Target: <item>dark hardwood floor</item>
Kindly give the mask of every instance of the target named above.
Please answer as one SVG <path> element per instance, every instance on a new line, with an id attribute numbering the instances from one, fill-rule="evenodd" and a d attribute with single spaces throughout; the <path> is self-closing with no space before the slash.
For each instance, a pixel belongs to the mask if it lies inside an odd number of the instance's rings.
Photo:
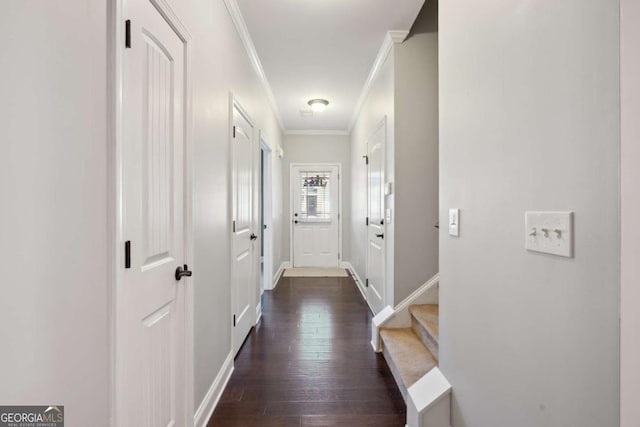
<path id="1" fill-rule="evenodd" d="M 399 427 L 405 425 L 405 404 L 388 367 L 382 356 L 373 352 L 370 344 L 371 314 L 353 280 L 349 278 L 282 278 L 274 291 L 264 293 L 262 320 L 249 336 L 235 361 L 235 370 L 207 427 L 228 426 L 297 426 L 354 426 Z"/>

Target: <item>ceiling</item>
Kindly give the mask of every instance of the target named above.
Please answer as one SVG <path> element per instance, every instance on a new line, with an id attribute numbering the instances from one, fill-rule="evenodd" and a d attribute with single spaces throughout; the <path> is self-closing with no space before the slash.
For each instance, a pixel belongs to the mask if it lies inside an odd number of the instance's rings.
<path id="1" fill-rule="evenodd" d="M 425 0 L 237 0 L 238 4 L 273 94 L 286 131 L 305 130 L 347 130 L 363 88 L 387 32 L 391 30 L 409 30 Z M 307 101 L 314 98 L 324 98 L 330 101 L 329 107 L 322 113 L 316 113 L 311 117 L 301 117 L 301 110 L 308 110 Z"/>

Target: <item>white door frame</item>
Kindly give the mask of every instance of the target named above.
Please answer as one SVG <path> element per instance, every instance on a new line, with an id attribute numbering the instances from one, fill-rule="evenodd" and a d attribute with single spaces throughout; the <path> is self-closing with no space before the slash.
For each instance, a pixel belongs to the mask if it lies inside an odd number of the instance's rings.
<path id="1" fill-rule="evenodd" d="M 255 196 L 256 192 L 255 185 L 256 180 L 254 175 L 256 170 L 255 164 L 256 146 L 259 150 L 259 144 L 255 144 L 257 128 L 254 121 L 236 97 L 233 92 L 229 92 L 229 99 L 228 145 L 229 153 L 229 161 L 228 180 L 229 184 L 228 199 L 228 212 L 229 248 L 231 256 L 234 248 L 234 232 L 231 226 L 234 220 L 234 193 L 233 182 L 234 164 L 233 149 L 232 145 L 234 141 L 232 136 L 234 124 L 234 108 L 238 110 L 249 123 L 252 127 L 252 133 L 251 137 L 254 144 L 252 163 L 252 188 L 253 194 L 251 195 L 252 211 L 252 227 L 255 231 L 257 213 L 255 207 Z M 254 273 L 254 288 L 251 299 L 252 307 L 254 310 L 258 307 L 259 299 L 259 275 Z M 230 276 L 231 279 L 229 283 L 231 296 L 230 303 L 233 311 L 234 303 L 233 276 L 235 269 L 232 255 L 229 260 Z M 230 322 L 231 342 L 231 352 L 234 348 L 234 327 L 233 322 Z M 257 320 L 257 314 L 252 323 L 255 327 Z M 256 267 L 256 262 L 254 262 L 254 270 Z"/>
<path id="2" fill-rule="evenodd" d="M 263 179 L 263 197 L 261 201 L 261 207 L 264 213 L 263 221 L 267 227 L 263 232 L 264 240 L 263 279 L 263 284 L 264 290 L 273 290 L 273 226 L 272 217 L 273 201 L 272 174 L 273 152 L 269 146 L 265 139 L 264 133 L 260 130 L 260 136 L 259 140 L 261 149 L 264 153 L 264 169 L 261 175 L 261 179 Z"/>
<path id="3" fill-rule="evenodd" d="M 293 243 L 294 224 L 293 213 L 293 185 L 294 173 L 293 171 L 295 167 L 337 167 L 339 176 L 338 183 L 338 198 L 339 202 L 338 217 L 338 238 L 339 251 L 338 267 L 342 266 L 343 256 L 343 232 L 342 227 L 343 213 L 343 203 L 342 196 L 343 192 L 342 185 L 343 180 L 342 167 L 342 163 L 290 163 L 289 186 L 289 214 L 290 242 L 289 261 L 292 267 L 293 265 L 293 254 L 294 250 Z"/>
<path id="4" fill-rule="evenodd" d="M 383 160 L 382 164 L 383 170 L 383 174 L 380 185 L 385 186 L 387 182 L 387 167 L 388 141 L 387 134 L 388 130 L 387 125 L 387 116 L 385 115 L 381 121 L 377 124 L 366 140 L 366 151 L 367 161 L 365 170 L 366 174 L 366 215 L 370 222 L 370 213 L 369 182 L 369 149 L 371 140 L 381 128 L 384 128 L 384 141 Z M 385 218 L 384 231 L 386 239 L 384 245 L 383 274 L 382 276 L 385 283 L 383 285 L 384 291 L 382 307 L 388 306 L 393 289 L 390 289 L 392 281 L 388 279 L 389 267 L 389 258 L 390 242 L 389 235 L 390 227 Z M 368 280 L 369 274 L 369 226 L 367 223 L 366 233 L 365 280 Z M 383 211 L 382 213 L 383 219 L 386 215 L 386 209 L 389 208 L 386 195 L 382 196 Z M 373 309 L 368 297 L 367 288 L 365 288 L 365 299 L 372 313 L 377 314 Z"/>
<path id="5" fill-rule="evenodd" d="M 107 169 L 109 186 L 107 208 L 109 260 L 108 280 L 110 284 L 108 297 L 109 353 L 109 400 L 110 426 L 117 427 L 120 416 L 124 413 L 123 402 L 118 401 L 119 390 L 126 387 L 126 379 L 120 377 L 119 358 L 121 334 L 118 329 L 118 319 L 121 311 L 119 297 L 124 281 L 124 245 L 123 198 L 124 194 L 123 165 L 123 121 L 124 59 L 125 27 L 124 4 L 126 0 L 114 0 L 108 9 L 107 49 L 109 53 L 107 77 L 108 111 L 108 152 Z M 194 266 L 193 257 L 193 223 L 192 156 L 193 148 L 191 136 L 191 35 L 165 0 L 148 0 L 170 25 L 184 44 L 184 74 L 185 80 L 184 115 L 185 119 L 184 136 L 184 165 L 185 169 L 184 186 L 184 235 L 185 263 Z M 188 283 L 185 287 L 185 360 L 184 373 L 185 427 L 193 426 L 194 419 L 193 388 L 193 283 Z"/>
<path id="6" fill-rule="evenodd" d="M 116 0 L 110 3 L 109 11 L 108 36 L 109 67 L 108 74 L 108 140 L 110 144 L 107 148 L 108 156 L 108 181 L 110 185 L 107 206 L 108 210 L 107 214 L 109 234 L 109 264 L 108 279 L 110 284 L 108 298 L 109 302 L 110 358 L 109 370 L 110 384 L 110 426 L 115 427 L 119 426 L 119 417 L 125 411 L 118 399 L 121 388 L 126 388 L 126 378 L 122 378 L 118 365 L 118 360 L 121 350 L 121 341 L 123 334 L 119 334 L 118 319 L 122 310 L 119 298 L 121 288 L 124 282 L 124 243 L 123 200 L 124 192 L 122 147 L 123 143 L 123 55 L 125 36 L 124 0 Z M 184 44 L 184 75 L 185 79 L 184 98 L 185 125 L 184 132 L 185 162 L 184 199 L 184 231 L 185 263 L 194 266 L 194 273 L 197 278 L 197 269 L 194 265 L 193 252 L 193 234 L 192 211 L 193 200 L 192 185 L 192 130 L 191 87 L 192 83 L 191 70 L 191 35 L 169 5 L 166 0 L 148 0 L 171 26 Z M 186 418 L 184 426 L 192 426 L 194 422 L 193 384 L 194 380 L 193 353 L 193 316 L 194 312 L 193 297 L 193 281 L 188 279 L 185 283 L 185 388 L 184 392 Z"/>

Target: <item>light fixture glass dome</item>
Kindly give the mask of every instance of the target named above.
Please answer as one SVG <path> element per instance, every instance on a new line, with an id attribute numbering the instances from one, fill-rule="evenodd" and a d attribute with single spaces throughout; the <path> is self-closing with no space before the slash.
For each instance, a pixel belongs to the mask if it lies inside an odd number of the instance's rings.
<path id="1" fill-rule="evenodd" d="M 308 101 L 308 104 L 314 112 L 320 112 L 324 111 L 327 107 L 329 103 L 326 99 L 313 99 Z"/>

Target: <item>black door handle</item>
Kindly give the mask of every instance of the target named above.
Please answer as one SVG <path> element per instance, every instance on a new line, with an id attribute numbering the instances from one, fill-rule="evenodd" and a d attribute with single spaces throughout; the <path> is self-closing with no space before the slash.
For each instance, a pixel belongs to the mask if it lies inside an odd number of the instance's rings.
<path id="1" fill-rule="evenodd" d="M 180 281 L 182 277 L 191 277 L 193 273 L 191 272 L 193 271 L 188 270 L 188 265 L 184 264 L 184 268 L 180 266 L 176 268 L 175 275 L 175 280 Z"/>
<path id="2" fill-rule="evenodd" d="M 376 238 L 377 237 L 384 239 L 384 234 L 376 234 Z"/>
<path id="3" fill-rule="evenodd" d="M 250 236 L 250 240 L 255 240 L 257 239 L 257 235 L 256 235 L 252 233 Z"/>

